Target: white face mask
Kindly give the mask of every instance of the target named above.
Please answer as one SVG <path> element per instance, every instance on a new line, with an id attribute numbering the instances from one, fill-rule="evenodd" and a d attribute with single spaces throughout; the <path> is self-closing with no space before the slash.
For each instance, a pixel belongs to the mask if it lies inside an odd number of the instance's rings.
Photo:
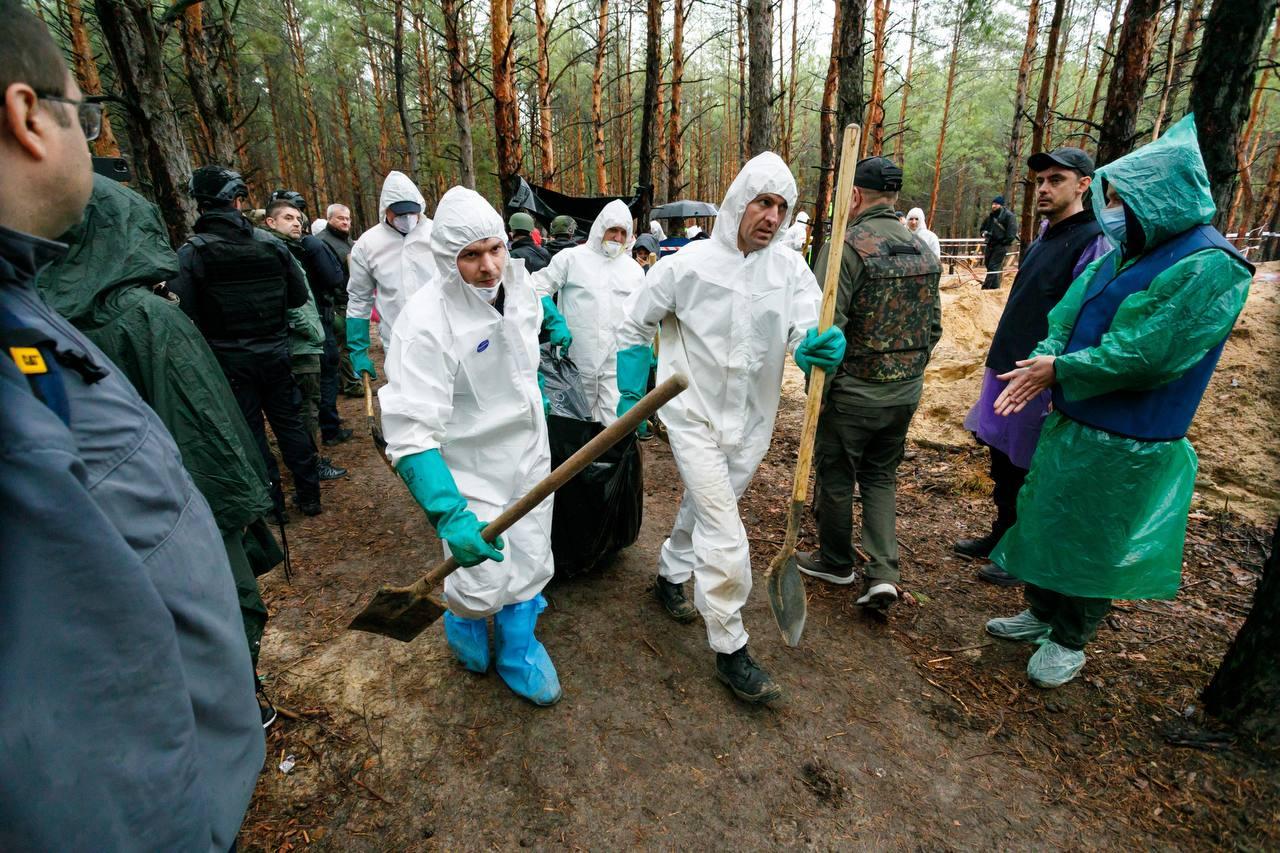
<path id="1" fill-rule="evenodd" d="M 419 214 L 403 214 L 395 216 L 392 222 L 392 227 L 403 235 L 406 235 L 415 228 L 418 223 L 419 218 Z"/>
<path id="2" fill-rule="evenodd" d="M 476 294 L 477 294 L 485 301 L 491 305 L 495 302 L 501 285 L 496 285 L 487 288 L 470 285 Z"/>
<path id="3" fill-rule="evenodd" d="M 615 258 L 619 256 L 623 251 L 623 244 L 617 241 L 605 240 L 603 243 L 603 250 L 606 257 Z"/>

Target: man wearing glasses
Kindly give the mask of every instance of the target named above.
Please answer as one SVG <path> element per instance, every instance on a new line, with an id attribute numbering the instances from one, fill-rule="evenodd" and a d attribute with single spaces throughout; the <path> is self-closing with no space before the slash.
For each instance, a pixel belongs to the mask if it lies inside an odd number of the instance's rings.
<path id="1" fill-rule="evenodd" d="M 83 99 L 46 27 L 16 0 L 0 0 L 0 261 L 0 623 L 0 845 L 5 849 L 123 849 L 228 850 L 233 845 L 265 753 L 253 675 L 226 550 L 208 505 L 189 477 L 170 433 L 112 362 L 37 296 L 33 280 L 66 246 L 53 240 L 79 222 L 93 183 L 87 138 L 97 134 L 101 108 Z"/>

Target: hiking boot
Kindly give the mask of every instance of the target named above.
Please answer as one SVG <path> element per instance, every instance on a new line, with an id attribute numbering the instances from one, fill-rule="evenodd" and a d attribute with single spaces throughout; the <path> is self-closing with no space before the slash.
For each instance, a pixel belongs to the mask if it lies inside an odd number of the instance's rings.
<path id="1" fill-rule="evenodd" d="M 1023 584 L 1022 580 L 1012 575 L 993 563 L 986 563 L 977 573 L 979 579 L 1001 586 L 1008 587 L 1014 587 Z"/>
<path id="2" fill-rule="evenodd" d="M 1076 677 L 1084 666 L 1086 657 L 1082 650 L 1069 649 L 1048 639 L 1031 657 L 1027 666 L 1027 673 L 1030 680 L 1035 686 L 1050 689 L 1062 686 Z"/>
<path id="3" fill-rule="evenodd" d="M 1001 537 L 992 533 L 980 538 L 961 539 L 954 543 L 953 551 L 960 555 L 977 559 L 987 559 Z"/>
<path id="4" fill-rule="evenodd" d="M 844 571 L 826 566 L 816 552 L 796 552 L 795 556 L 797 567 L 801 573 L 838 585 L 848 585 L 853 583 L 856 578 L 856 573 L 852 565 Z"/>
<path id="5" fill-rule="evenodd" d="M 996 618 L 989 620 L 986 624 L 986 631 L 993 636 L 1004 639 L 1019 641 L 1035 641 L 1048 636 L 1051 630 L 1051 626 L 1035 617 L 1028 608 L 1013 617 Z"/>
<path id="6" fill-rule="evenodd" d="M 260 678 L 256 678 L 256 696 L 260 711 L 262 727 L 265 731 L 277 720 L 278 714 L 274 705 L 266 694 Z"/>
<path id="7" fill-rule="evenodd" d="M 745 646 L 730 654 L 717 653 L 716 670 L 718 679 L 728 686 L 735 695 L 743 701 L 754 704 L 765 704 L 779 699 L 782 695 L 782 688 L 773 681 L 766 671 L 753 660 Z"/>
<path id="8" fill-rule="evenodd" d="M 319 461 L 317 467 L 318 476 L 321 481 L 329 481 L 338 479 L 344 476 L 348 473 L 347 469 L 333 465 L 330 459 L 321 457 Z"/>
<path id="9" fill-rule="evenodd" d="M 295 497 L 294 504 L 298 510 L 307 516 L 311 517 L 318 516 L 322 511 L 321 503 L 318 498 L 303 499 L 299 497 Z"/>
<path id="10" fill-rule="evenodd" d="M 856 605 L 886 613 L 898 600 L 899 595 L 896 585 L 888 581 L 871 578 L 866 578 L 864 582 L 863 593 L 856 601 Z"/>
<path id="11" fill-rule="evenodd" d="M 655 584 L 655 595 L 667 613 L 679 623 L 688 623 L 694 620 L 698 615 L 696 609 L 686 596 L 682 584 L 673 583 L 658 575 Z"/>
<path id="12" fill-rule="evenodd" d="M 351 439 L 354 433 L 352 429 L 346 428 L 340 428 L 337 432 L 330 436 L 321 438 L 323 446 L 335 446 L 343 443 Z"/>

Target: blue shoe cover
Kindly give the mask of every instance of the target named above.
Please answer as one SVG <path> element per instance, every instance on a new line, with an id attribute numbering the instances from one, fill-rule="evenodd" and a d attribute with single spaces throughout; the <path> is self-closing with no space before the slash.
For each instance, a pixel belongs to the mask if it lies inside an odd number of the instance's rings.
<path id="1" fill-rule="evenodd" d="M 449 646 L 461 664 L 470 671 L 483 674 L 488 671 L 490 663 L 489 640 L 486 619 L 472 619 L 457 616 L 447 611 L 444 615 L 444 626 L 446 638 Z"/>
<path id="2" fill-rule="evenodd" d="M 498 673 L 513 692 L 540 706 L 548 706 L 556 703 L 562 695 L 557 673 L 546 649 L 534 636 L 534 629 L 538 616 L 547 606 L 542 594 L 533 599 L 506 606 L 494 616 Z"/>

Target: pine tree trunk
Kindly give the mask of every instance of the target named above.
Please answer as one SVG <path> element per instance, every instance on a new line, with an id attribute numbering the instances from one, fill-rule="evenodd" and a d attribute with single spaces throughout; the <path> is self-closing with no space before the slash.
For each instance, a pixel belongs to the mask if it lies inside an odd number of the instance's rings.
<path id="1" fill-rule="evenodd" d="M 823 91 L 819 121 L 820 164 L 811 238 L 811 258 L 819 258 L 825 241 L 828 219 L 828 208 L 832 202 L 835 173 L 833 164 L 836 159 L 835 127 L 836 101 L 839 77 L 840 38 L 842 29 L 842 4 L 836 3 L 830 56 Z"/>
<path id="2" fill-rule="evenodd" d="M 1265 63 L 1254 90 L 1247 123 L 1241 137 L 1238 159 L 1240 177 L 1237 190 L 1225 222 L 1224 233 L 1229 233 L 1236 229 L 1236 223 L 1242 223 L 1241 231 L 1248 230 L 1249 217 L 1255 208 L 1255 196 L 1252 185 L 1252 167 L 1263 133 L 1262 129 L 1268 105 L 1262 101 L 1263 93 L 1268 89 L 1269 79 L 1276 64 L 1277 54 L 1280 49 L 1280 16 L 1277 16 Z"/>
<path id="3" fill-rule="evenodd" d="M 885 72 L 884 59 L 887 35 L 890 0 L 873 0 L 873 36 L 872 81 L 866 120 L 866 129 L 862 137 L 862 152 L 864 156 L 878 156 L 882 154 L 885 134 L 884 122 L 885 118 L 884 99 Z"/>
<path id="4" fill-rule="evenodd" d="M 1182 85 L 1188 62 L 1195 48 L 1196 37 L 1203 25 L 1203 16 L 1204 0 L 1193 0 L 1187 17 L 1169 86 L 1169 97 L 1160 121 L 1166 125 L 1170 122 L 1177 98 Z"/>
<path id="5" fill-rule="evenodd" d="M 422 176 L 419 169 L 418 152 L 409 115 L 405 90 L 404 43 L 404 34 L 405 0 L 393 0 L 393 80 L 395 87 L 396 106 L 404 138 L 410 173 L 415 183 L 421 182 Z"/>
<path id="6" fill-rule="evenodd" d="M 1115 0 L 1109 25 L 1107 38 L 1103 50 L 1095 80 L 1086 120 L 1086 127 L 1089 132 L 1094 131 L 1094 120 L 1102 92 L 1103 83 L 1108 77 L 1107 73 L 1110 66 L 1113 45 L 1122 20 L 1121 13 L 1122 0 Z"/>
<path id="7" fill-rule="evenodd" d="M 1203 695 L 1206 711 L 1260 742 L 1280 742 L 1280 521 L 1273 534 L 1270 556 L 1266 559 L 1250 612 Z"/>
<path id="8" fill-rule="evenodd" d="M 737 17 L 738 73 L 738 132 L 740 165 L 746 162 L 750 155 L 747 115 L 749 97 L 747 83 L 747 40 L 745 31 L 746 16 L 743 4 L 745 0 L 736 0 L 735 5 Z"/>
<path id="9" fill-rule="evenodd" d="M 837 4 L 842 7 L 839 16 L 839 66 L 836 105 L 836 124 L 834 132 L 837 138 L 849 123 L 860 122 L 864 115 L 866 103 L 863 85 L 865 56 L 863 34 L 865 26 L 866 0 L 837 0 Z M 838 164 L 833 164 L 832 169 L 838 169 Z"/>
<path id="10" fill-rule="evenodd" d="M 284 0 L 285 18 L 294 70 L 297 76 L 307 128 L 307 145 L 312 165 L 310 192 L 314 204 L 321 196 L 330 194 L 327 171 L 320 145 L 322 136 L 316 112 L 310 77 L 307 70 L 304 45 L 295 0 Z"/>
<path id="11" fill-rule="evenodd" d="M 368 16 L 363 0 L 355 0 L 359 31 L 363 37 L 364 47 L 368 57 L 370 74 L 374 93 L 374 104 L 378 125 L 378 170 L 384 177 L 390 169 L 390 134 L 388 128 L 386 114 L 386 95 L 379 61 L 368 23 Z M 445 15 L 446 27 L 449 16 Z"/>
<path id="12" fill-rule="evenodd" d="M 671 44 L 671 74 L 669 106 L 669 122 L 667 134 L 667 169 L 666 198 L 675 199 L 683 191 L 682 174 L 682 150 L 681 105 L 683 90 L 684 58 L 683 51 L 683 40 L 688 4 L 683 0 L 675 0 Z"/>
<path id="13" fill-rule="evenodd" d="M 150 196 L 160 209 L 173 244 L 178 246 L 186 240 L 196 213 L 196 203 L 187 190 L 191 167 L 187 145 L 168 89 L 162 42 L 149 3 L 142 0 L 94 0 L 98 22 L 112 60 L 120 93 L 126 100 L 135 150 L 145 154 L 146 170 L 152 183 Z"/>
<path id="14" fill-rule="evenodd" d="M 1089 28 L 1084 45 L 1084 54 L 1076 82 L 1071 111 L 1072 119 L 1078 120 L 1080 116 L 1080 110 L 1083 105 L 1084 90 L 1091 54 L 1097 16 L 1101 8 L 1101 0 L 1096 0 L 1089 18 Z M 1074 134 L 1063 137 L 1062 144 L 1065 145 Z"/>
<path id="15" fill-rule="evenodd" d="M 792 158 L 795 132 L 795 108 L 798 84 L 798 28 L 799 0 L 793 0 L 791 27 L 791 48 L 787 113 L 783 138 L 784 159 L 790 164 Z"/>
<path id="16" fill-rule="evenodd" d="M 1190 111 L 1195 113 L 1200 145 L 1218 214 L 1214 222 L 1222 225 L 1234 187 L 1237 169 L 1237 147 L 1241 128 L 1248 120 L 1259 51 L 1277 9 L 1277 0 L 1258 0 L 1253 4 L 1240 4 L 1230 0 L 1216 0 L 1205 21 L 1200 56 L 1193 73 L 1189 104 Z"/>
<path id="17" fill-rule="evenodd" d="M 1051 108 L 1051 92 L 1052 80 L 1059 65 L 1059 40 L 1065 8 L 1065 0 L 1055 0 L 1041 80 L 1041 85 L 1033 127 L 1031 149 L 1033 153 L 1046 150 Z M 1031 242 L 1034 224 L 1035 200 L 1035 186 L 1029 179 L 1024 185 L 1019 236 L 1022 247 L 1028 246 Z"/>
<path id="18" fill-rule="evenodd" d="M 557 186 L 553 137 L 548 47 L 548 26 L 546 0 L 535 0 L 535 30 L 537 57 L 536 70 L 536 87 L 538 104 L 540 169 L 543 183 L 552 189 Z"/>
<path id="19" fill-rule="evenodd" d="M 80 0 L 62 0 L 68 22 L 71 40 L 74 70 L 78 85 L 85 96 L 97 96 L 103 93 L 97 64 L 85 24 Z M 120 157 L 120 149 L 111 126 L 109 115 L 104 111 L 99 138 L 92 143 L 95 153 L 99 156 Z"/>
<path id="20" fill-rule="evenodd" d="M 1131 151 L 1137 136 L 1136 124 L 1146 88 L 1161 0 L 1129 0 L 1112 66 L 1105 105 L 1102 110 L 1096 164 L 1102 166 Z"/>
<path id="21" fill-rule="evenodd" d="M 958 63 L 958 57 L 965 15 L 958 10 L 955 23 L 948 69 L 944 103 L 935 157 L 935 163 L 927 222 L 933 222 L 936 214 L 940 186 L 944 149 Z"/>
<path id="22" fill-rule="evenodd" d="M 474 190 L 476 183 L 472 128 L 470 115 L 471 101 L 468 82 L 464 65 L 466 32 L 460 28 L 458 0 L 441 0 L 446 53 L 448 57 L 449 98 L 458 142 L 459 170 L 458 181 L 463 186 Z"/>
<path id="23" fill-rule="evenodd" d="M 641 229 L 648 228 L 649 214 L 654 198 L 653 154 L 654 122 L 662 123 L 658 110 L 658 95 L 661 78 L 660 44 L 661 38 L 662 0 L 646 0 L 645 70 L 643 102 L 639 145 L 638 183 L 642 194 L 640 224 Z"/>
<path id="24" fill-rule="evenodd" d="M 1173 0 L 1172 9 L 1172 16 L 1168 35 L 1165 59 L 1165 76 L 1161 90 L 1159 103 L 1152 132 L 1152 142 L 1158 138 L 1169 110 L 1169 106 L 1175 62 L 1175 44 L 1177 37 L 1181 14 L 1181 0 Z"/>
<path id="25" fill-rule="evenodd" d="M 364 226 L 371 222 L 365 208 L 365 197 L 360 167 L 356 157 L 357 146 L 349 108 L 350 99 L 344 83 L 337 82 L 337 96 L 346 144 L 345 148 L 350 158 L 351 167 L 349 171 L 352 189 L 352 198 L 351 207 L 358 223 Z"/>
<path id="26" fill-rule="evenodd" d="M 1013 120 L 1006 162 L 1003 196 L 1008 200 L 1013 199 L 1014 178 L 1018 171 L 1022 169 L 1022 131 L 1031 67 L 1036 51 L 1039 27 L 1040 0 L 1031 0 L 1028 10 L 1028 27 L 1024 48 L 1019 66 L 1015 95 Z"/>
<path id="27" fill-rule="evenodd" d="M 494 134 L 499 181 L 504 203 L 515 191 L 515 179 L 521 173 L 522 154 L 515 73 L 516 66 L 515 43 L 511 28 L 514 15 L 513 0 L 491 0 L 491 39 L 494 106 Z"/>
<path id="28" fill-rule="evenodd" d="M 908 100 L 912 87 L 913 61 L 917 30 L 919 4 L 920 0 L 913 0 L 908 55 L 900 103 L 898 127 L 897 134 L 895 138 L 895 159 L 900 165 L 903 161 L 906 131 L 906 121 Z M 1023 95 L 1025 99 L 1025 86 Z"/>
<path id="29" fill-rule="evenodd" d="M 593 139 L 593 150 L 596 173 L 596 195 L 605 195 L 608 186 L 602 96 L 602 78 L 607 45 L 608 11 L 608 0 L 598 0 L 597 35 L 592 80 L 591 100 Z"/>
<path id="30" fill-rule="evenodd" d="M 185 73 L 205 147 L 201 153 L 208 162 L 231 166 L 236 164 L 236 148 L 230 104 L 222 84 L 218 79 L 210 62 L 207 40 L 202 14 L 203 6 L 199 4 L 186 8 L 178 19 Z"/>
<path id="31" fill-rule="evenodd" d="M 749 116 L 748 147 L 752 156 L 770 149 L 771 112 L 772 100 L 772 0 L 748 0 L 747 13 L 750 76 L 749 81 Z"/>

